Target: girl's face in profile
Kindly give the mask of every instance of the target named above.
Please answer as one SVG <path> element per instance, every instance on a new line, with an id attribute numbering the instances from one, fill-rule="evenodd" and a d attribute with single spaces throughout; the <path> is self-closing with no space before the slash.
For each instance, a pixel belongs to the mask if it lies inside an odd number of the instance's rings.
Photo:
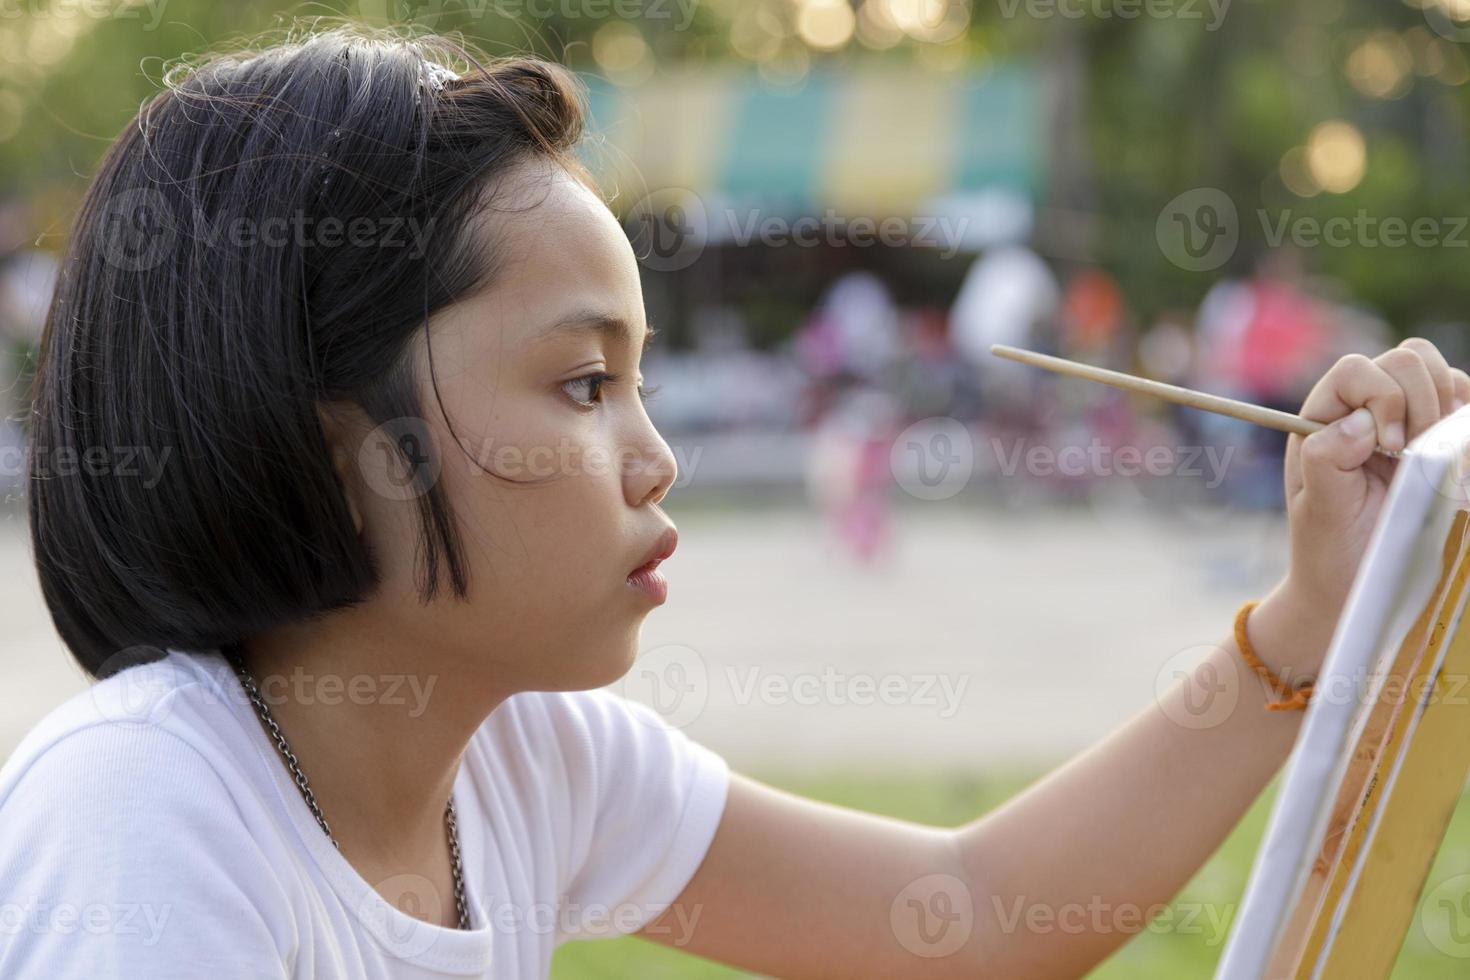
<path id="1" fill-rule="evenodd" d="M 532 162 L 504 178 L 495 209 L 477 221 L 477 233 L 489 236 L 500 262 L 487 289 L 440 311 L 416 340 L 416 373 L 424 417 L 442 467 L 438 475 L 459 526 L 469 577 L 468 602 L 442 595 L 423 606 L 413 586 L 420 528 L 416 501 L 384 490 L 388 457 L 373 442 L 402 437 L 391 425 L 347 444 L 361 447 L 343 473 L 383 580 L 370 602 L 372 626 L 434 649 L 465 668 L 486 667 L 494 684 L 524 689 L 571 689 L 606 685 L 625 673 L 636 653 L 641 619 L 662 600 L 628 581 L 672 524 L 658 505 L 676 476 L 674 456 L 649 420 L 639 389 L 641 357 L 647 334 L 637 262 L 621 226 L 597 195 L 560 166 Z"/>

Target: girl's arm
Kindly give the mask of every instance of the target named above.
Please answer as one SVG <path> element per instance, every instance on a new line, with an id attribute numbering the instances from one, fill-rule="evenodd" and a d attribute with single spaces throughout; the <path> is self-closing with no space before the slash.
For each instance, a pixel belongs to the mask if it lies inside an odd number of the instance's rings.
<path id="1" fill-rule="evenodd" d="M 1187 676 L 1118 731 L 1000 808 L 958 829 L 930 828 L 806 800 L 733 776 L 724 817 L 703 863 L 676 902 L 642 931 L 647 936 L 723 962 L 783 977 L 1077 977 L 1147 925 L 1210 856 L 1290 754 L 1302 712 L 1265 712 L 1262 687 L 1250 679 L 1221 691 L 1222 680 L 1249 677 L 1229 636 Z M 1394 464 L 1373 454 L 1375 444 L 1394 450 L 1470 398 L 1470 376 L 1451 370 L 1431 345 L 1415 339 L 1373 361 L 1353 356 L 1338 363 L 1308 396 L 1302 415 L 1337 425 L 1288 444 L 1286 476 L 1293 553 L 1289 575 L 1250 616 L 1249 635 L 1259 657 L 1290 678 L 1315 675 L 1382 502 Z M 1233 907 L 1192 910 L 1191 928 L 1228 930 Z"/>

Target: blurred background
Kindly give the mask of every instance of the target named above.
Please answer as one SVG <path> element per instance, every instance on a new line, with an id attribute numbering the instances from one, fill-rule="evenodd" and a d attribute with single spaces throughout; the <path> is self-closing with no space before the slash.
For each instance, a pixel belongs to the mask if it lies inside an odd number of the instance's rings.
<path id="1" fill-rule="evenodd" d="M 362 0 L 358 3 L 7 0 L 0 8 L 0 477 L 4 488 L 0 754 L 83 681 L 52 632 L 29 566 L 20 478 L 29 369 L 70 218 L 101 153 L 175 61 L 317 15 L 462 34 L 495 54 L 529 51 L 567 63 L 586 79 L 593 127 L 583 152 L 640 254 L 647 312 L 660 337 L 643 362 L 654 418 L 679 457 L 680 477 L 666 504 L 682 530 L 669 603 L 648 619 L 640 662 L 620 686 L 750 773 L 791 790 L 868 810 L 953 826 L 992 808 L 1132 716 L 1228 630 L 1235 605 L 1270 588 L 1285 566 L 1280 435 L 994 361 L 988 345 L 1008 342 L 1294 411 L 1314 379 L 1344 352 L 1377 353 L 1409 334 L 1430 337 L 1457 366 L 1470 366 L 1470 141 L 1470 1 L 1456 0 Z M 1265 821 L 1269 794 L 1177 901 L 1206 913 L 1143 929 L 1096 977 L 1206 977 L 1218 958 Z M 638 940 L 574 944 L 557 954 L 557 977 L 727 977 L 739 974 Z M 1396 977 L 1463 977 L 1470 966 L 1470 910 L 1447 927 L 1426 904 L 1405 942 Z M 1470 807 L 1461 806 L 1429 888 L 1470 871 Z"/>

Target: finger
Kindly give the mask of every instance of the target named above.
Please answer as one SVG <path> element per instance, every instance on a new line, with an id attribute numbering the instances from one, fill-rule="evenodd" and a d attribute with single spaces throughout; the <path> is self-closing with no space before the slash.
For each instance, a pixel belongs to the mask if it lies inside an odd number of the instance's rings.
<path id="1" fill-rule="evenodd" d="M 1368 479 L 1362 467 L 1372 457 L 1378 442 L 1376 420 L 1370 409 L 1363 407 L 1303 439 L 1301 454 L 1301 474 L 1304 492 L 1311 501 L 1313 512 L 1332 518 L 1361 507 Z"/>
<path id="2" fill-rule="evenodd" d="M 1398 347 L 1384 353 L 1374 360 L 1389 373 L 1405 392 L 1406 402 L 1406 438 L 1411 440 L 1428 428 L 1441 418 L 1439 396 L 1429 369 L 1420 355 L 1410 348 Z M 1386 446 L 1390 449 L 1399 449 L 1403 446 Z"/>
<path id="3" fill-rule="evenodd" d="M 1470 373 L 1454 367 L 1451 371 L 1455 394 L 1455 410 L 1461 408 L 1470 403 Z"/>
<path id="4" fill-rule="evenodd" d="M 1308 395 L 1300 414 L 1305 418 L 1322 422 L 1333 422 L 1360 407 L 1368 407 L 1374 417 L 1379 445 L 1389 450 L 1402 449 L 1405 444 L 1403 427 L 1406 409 L 1406 395 L 1399 383 L 1378 364 L 1361 354 L 1351 354 L 1342 358 L 1329 370 Z"/>
<path id="5" fill-rule="evenodd" d="M 1422 338 L 1414 337 L 1405 340 L 1400 346 L 1411 350 L 1418 354 L 1428 369 L 1440 401 L 1439 413 L 1441 417 L 1455 410 L 1454 405 L 1456 398 L 1455 385 L 1451 368 L 1444 356 L 1433 343 Z"/>

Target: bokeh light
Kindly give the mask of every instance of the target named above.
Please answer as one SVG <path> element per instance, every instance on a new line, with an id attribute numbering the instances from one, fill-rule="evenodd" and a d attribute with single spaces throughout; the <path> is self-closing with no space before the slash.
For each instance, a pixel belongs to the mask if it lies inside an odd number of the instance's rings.
<path id="1" fill-rule="evenodd" d="M 1279 168 L 1282 181 L 1288 190 L 1300 197 L 1312 197 L 1320 193 L 1321 189 L 1312 175 L 1308 163 L 1305 149 L 1299 145 L 1288 150 L 1283 156 Z"/>
<path id="2" fill-rule="evenodd" d="M 654 72 L 655 62 L 648 44 L 636 27 L 626 21 L 612 20 L 598 29 L 592 40 L 592 51 L 594 59 L 602 71 L 615 83 L 626 86 L 639 84 L 647 80 Z"/>
<path id="3" fill-rule="evenodd" d="M 820 50 L 837 50 L 844 46 L 852 39 L 855 28 L 855 15 L 847 0 L 803 0 L 797 15 L 796 26 L 798 35 L 809 45 Z"/>
<path id="4" fill-rule="evenodd" d="M 1346 72 L 1349 80 L 1358 91 L 1373 98 L 1386 100 L 1400 97 L 1406 93 L 1411 85 L 1414 62 L 1409 46 L 1398 33 L 1386 30 L 1374 33 L 1353 49 L 1346 62 Z"/>
<path id="5" fill-rule="evenodd" d="M 1366 164 L 1366 145 L 1362 134 L 1354 125 L 1341 120 L 1329 120 L 1319 124 L 1311 131 L 1306 144 L 1306 162 L 1311 179 L 1324 190 L 1333 193 L 1346 193 L 1358 185 L 1364 176 Z"/>

